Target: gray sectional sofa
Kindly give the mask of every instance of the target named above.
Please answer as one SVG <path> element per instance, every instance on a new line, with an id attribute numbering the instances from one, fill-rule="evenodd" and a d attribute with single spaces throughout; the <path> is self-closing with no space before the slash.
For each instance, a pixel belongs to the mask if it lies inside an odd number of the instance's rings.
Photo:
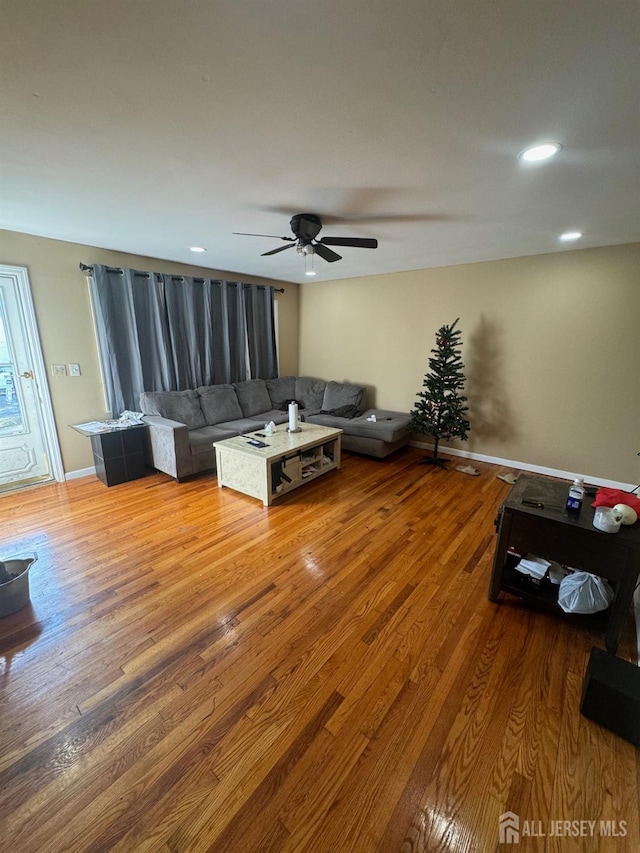
<path id="1" fill-rule="evenodd" d="M 140 399 L 140 409 L 148 426 L 147 463 L 179 480 L 202 471 L 215 470 L 215 454 L 212 442 L 263 429 L 270 420 L 284 428 L 288 423 L 288 401 L 298 401 L 300 420 L 342 429 L 342 449 L 382 458 L 409 442 L 410 434 L 407 428 L 410 418 L 407 413 L 365 408 L 365 386 L 326 381 L 305 377 L 285 376 L 270 380 L 255 379 L 232 384 L 206 386 L 180 392 L 142 392 Z"/>

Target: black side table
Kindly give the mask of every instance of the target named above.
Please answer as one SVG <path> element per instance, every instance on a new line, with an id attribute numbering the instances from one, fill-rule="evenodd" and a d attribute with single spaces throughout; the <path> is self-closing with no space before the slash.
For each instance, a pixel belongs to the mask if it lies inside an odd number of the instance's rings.
<path id="1" fill-rule="evenodd" d="M 123 427 L 111 427 L 107 426 L 98 432 L 84 429 L 80 424 L 72 427 L 82 434 L 90 437 L 97 477 L 108 487 L 143 477 L 146 473 L 145 462 L 145 438 L 146 424 Z"/>
<path id="2" fill-rule="evenodd" d="M 622 526 L 617 534 L 607 534 L 593 527 L 594 510 L 587 497 L 578 516 L 569 513 L 564 509 L 569 482 L 551 480 L 531 475 L 520 475 L 507 498 L 500 508 L 496 522 L 498 535 L 488 598 L 495 602 L 502 590 L 533 603 L 550 608 L 560 614 L 564 613 L 557 603 L 558 587 L 544 582 L 537 588 L 527 584 L 526 578 L 514 569 L 518 559 L 510 556 L 509 547 L 520 553 L 529 552 L 574 568 L 578 568 L 608 580 L 616 592 L 608 611 L 583 618 L 599 622 L 605 629 L 606 649 L 615 654 L 621 633 L 631 605 L 635 586 L 640 574 L 640 521 L 632 526 Z M 543 506 L 534 508 L 522 504 L 523 499 L 539 501 Z"/>

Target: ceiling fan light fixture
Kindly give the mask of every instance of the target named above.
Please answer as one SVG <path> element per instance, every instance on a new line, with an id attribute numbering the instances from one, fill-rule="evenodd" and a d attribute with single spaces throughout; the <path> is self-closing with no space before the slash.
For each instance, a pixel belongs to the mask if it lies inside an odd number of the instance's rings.
<path id="1" fill-rule="evenodd" d="M 304 247 L 303 252 L 305 259 L 305 276 L 311 277 L 316 276 L 316 273 L 314 263 L 315 252 L 313 246 L 309 245 Z"/>
<path id="2" fill-rule="evenodd" d="M 527 163 L 535 163 L 544 161 L 554 156 L 562 149 L 562 144 L 555 142 L 548 142 L 529 147 L 519 154 L 519 159 Z"/>

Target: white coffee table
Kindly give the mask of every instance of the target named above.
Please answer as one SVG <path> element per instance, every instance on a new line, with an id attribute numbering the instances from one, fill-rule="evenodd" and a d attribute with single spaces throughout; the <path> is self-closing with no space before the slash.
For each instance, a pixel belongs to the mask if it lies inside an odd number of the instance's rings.
<path id="1" fill-rule="evenodd" d="M 274 435 L 262 437 L 252 433 L 212 443 L 215 449 L 218 487 L 225 486 L 261 500 L 267 507 L 277 498 L 305 484 L 330 471 L 340 468 L 341 440 L 342 430 L 302 422 L 300 432 L 290 433 L 285 425 L 278 426 Z M 256 447 L 249 444 L 251 440 L 266 442 L 266 447 Z M 264 429 L 256 431 L 264 434 Z"/>

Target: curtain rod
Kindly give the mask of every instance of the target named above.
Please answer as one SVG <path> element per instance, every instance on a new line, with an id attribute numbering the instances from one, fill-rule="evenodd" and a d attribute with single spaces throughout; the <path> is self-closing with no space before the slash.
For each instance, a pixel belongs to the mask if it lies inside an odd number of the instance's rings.
<path id="1" fill-rule="evenodd" d="M 93 272 L 93 266 L 80 262 L 79 267 L 82 272 Z M 106 267 L 107 272 L 122 274 L 122 269 L 120 268 Z M 134 276 L 148 278 L 152 273 L 134 272 Z M 176 276 L 172 275 L 171 278 L 174 281 L 179 281 L 184 280 L 184 276 Z M 206 280 L 204 278 L 194 277 L 194 282 L 198 283 L 202 283 Z M 276 293 L 285 293 L 285 288 L 273 288 Z M 259 287 L 265 287 L 268 285 L 256 285 Z M 159 273 L 155 273 L 155 275 L 163 275 Z"/>

